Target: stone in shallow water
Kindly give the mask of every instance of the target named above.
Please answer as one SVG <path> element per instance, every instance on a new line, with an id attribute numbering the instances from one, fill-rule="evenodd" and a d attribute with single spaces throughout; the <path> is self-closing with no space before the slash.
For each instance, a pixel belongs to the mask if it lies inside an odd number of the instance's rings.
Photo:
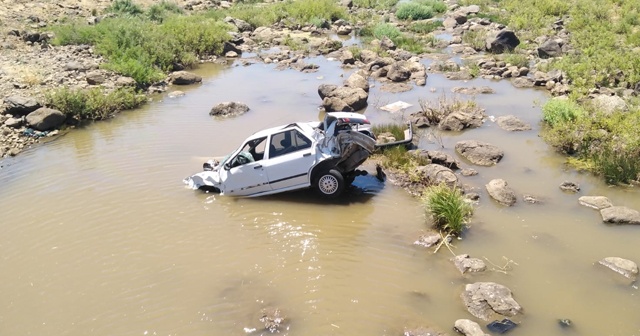
<path id="1" fill-rule="evenodd" d="M 486 270 L 486 266 L 484 262 L 480 259 L 476 258 L 472 258 L 467 254 L 462 254 L 457 256 L 452 259 L 455 265 L 462 274 L 466 273 L 470 273 L 481 272 Z"/>
<path id="2" fill-rule="evenodd" d="M 599 261 L 599 264 L 604 266 L 630 279 L 635 281 L 637 277 L 638 273 L 638 267 L 636 263 L 630 260 L 625 259 L 617 257 L 608 257 Z"/>
<path id="3" fill-rule="evenodd" d="M 607 223 L 620 224 L 640 224 L 640 213 L 636 210 L 632 209 L 622 206 L 613 206 L 611 207 L 605 208 L 600 211 L 603 221 Z"/>
<path id="4" fill-rule="evenodd" d="M 496 313 L 503 316 L 514 316 L 522 312 L 522 307 L 513 299 L 511 290 L 505 286 L 491 282 L 478 282 L 471 284 L 466 284 L 464 292 L 460 295 L 465 305 L 470 313 L 476 317 L 487 321 L 491 320 Z"/>
<path id="5" fill-rule="evenodd" d="M 578 200 L 581 205 L 585 206 L 599 210 L 613 206 L 612 202 L 606 197 L 602 196 L 583 196 L 578 199 Z"/>

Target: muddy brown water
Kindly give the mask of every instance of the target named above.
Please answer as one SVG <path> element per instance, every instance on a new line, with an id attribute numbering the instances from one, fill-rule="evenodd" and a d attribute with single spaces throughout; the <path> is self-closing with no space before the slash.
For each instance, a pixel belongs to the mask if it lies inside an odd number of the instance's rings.
<path id="1" fill-rule="evenodd" d="M 422 205 L 400 188 L 362 176 L 355 182 L 365 189 L 334 202 L 321 202 L 310 191 L 252 199 L 232 199 L 184 189 L 181 179 L 201 169 L 202 157 L 227 154 L 253 131 L 297 120 L 319 120 L 317 86 L 322 83 L 342 83 L 340 64 L 320 58 L 308 60 L 321 66 L 318 72 L 306 74 L 291 70 L 275 71 L 273 65 L 205 66 L 197 71 L 204 76 L 203 84 L 185 89 L 186 96 L 174 99 L 160 97 L 143 109 L 120 114 L 116 119 L 91 125 L 1 163 L 0 178 L 0 335 L 239 335 L 263 333 L 259 312 L 266 307 L 282 308 L 290 322 L 282 335 L 401 335 L 404 329 L 427 326 L 452 334 L 454 320 L 466 317 L 486 325 L 468 313 L 459 298 L 465 284 L 478 281 L 493 281 L 509 286 L 526 313 L 513 319 L 521 324 L 512 335 L 640 335 L 638 287 L 595 263 L 604 257 L 617 256 L 640 262 L 640 227 L 604 225 L 597 211 L 578 205 L 579 195 L 606 195 L 615 203 L 640 209 L 638 190 L 607 187 L 599 179 L 564 168 L 562 159 L 539 138 L 540 103 L 547 99 L 545 92 L 513 88 L 508 82 L 474 81 L 455 82 L 431 73 L 426 86 L 401 94 L 381 93 L 379 83 L 372 89 L 366 113 L 374 124 L 401 119 L 377 107 L 400 100 L 413 104 L 404 114 L 417 111 L 419 99 L 435 100 L 455 86 L 492 86 L 497 93 L 473 98 L 492 116 L 513 114 L 532 124 L 534 130 L 510 134 L 488 120 L 482 128 L 454 134 L 419 133 L 421 147 L 452 152 L 455 142 L 468 138 L 488 141 L 505 149 L 505 158 L 496 167 L 474 167 L 480 175 L 461 179 L 478 188 L 482 197 L 465 238 L 454 242 L 456 252 L 492 261 L 486 273 L 461 276 L 450 261 L 452 253 L 442 248 L 437 254 L 412 244 L 428 227 Z M 507 209 L 491 201 L 482 186 L 492 178 L 503 178 L 520 194 L 517 205 Z M 247 102 L 252 111 L 237 118 L 213 119 L 207 113 L 214 104 L 225 101 Z M 582 189 L 579 194 L 564 194 L 557 186 L 567 179 L 579 183 Z M 537 195 L 544 204 L 525 204 L 522 194 Z M 563 330 L 557 322 L 561 317 L 573 320 L 573 328 Z M 511 259 L 507 273 L 499 270 Z"/>

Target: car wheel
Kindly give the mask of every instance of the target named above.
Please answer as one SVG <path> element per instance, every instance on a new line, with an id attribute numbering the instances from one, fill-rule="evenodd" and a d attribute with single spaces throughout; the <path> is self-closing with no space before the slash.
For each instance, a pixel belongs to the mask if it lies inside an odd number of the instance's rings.
<path id="1" fill-rule="evenodd" d="M 317 179 L 315 185 L 317 190 L 321 196 L 328 198 L 333 198 L 337 197 L 341 194 L 345 187 L 345 182 L 343 177 L 341 173 L 335 169 L 331 169 L 320 174 Z"/>

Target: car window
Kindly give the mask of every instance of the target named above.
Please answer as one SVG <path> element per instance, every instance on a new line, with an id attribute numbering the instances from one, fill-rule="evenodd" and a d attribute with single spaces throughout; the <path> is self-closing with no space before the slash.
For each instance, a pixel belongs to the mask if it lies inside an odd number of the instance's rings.
<path id="1" fill-rule="evenodd" d="M 272 158 L 309 148 L 311 147 L 312 141 L 296 129 L 286 131 L 274 134 L 271 137 L 269 157 Z"/>
<path id="2" fill-rule="evenodd" d="M 255 139 L 249 141 L 244 145 L 239 153 L 231 160 L 230 165 L 232 167 L 236 167 L 248 163 L 262 160 L 264 157 L 266 145 L 266 141 L 267 137 Z"/>

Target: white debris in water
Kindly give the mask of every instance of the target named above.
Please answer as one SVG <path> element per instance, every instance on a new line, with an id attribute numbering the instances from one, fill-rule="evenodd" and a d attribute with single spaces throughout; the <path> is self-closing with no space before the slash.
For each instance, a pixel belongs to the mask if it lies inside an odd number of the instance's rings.
<path id="1" fill-rule="evenodd" d="M 255 332 L 258 329 L 254 328 L 249 328 L 245 327 L 244 330 L 246 334 L 247 332 L 247 334 Z"/>
<path id="2" fill-rule="evenodd" d="M 379 109 L 394 113 L 405 109 L 413 105 L 402 101 L 398 101 L 384 106 Z"/>

